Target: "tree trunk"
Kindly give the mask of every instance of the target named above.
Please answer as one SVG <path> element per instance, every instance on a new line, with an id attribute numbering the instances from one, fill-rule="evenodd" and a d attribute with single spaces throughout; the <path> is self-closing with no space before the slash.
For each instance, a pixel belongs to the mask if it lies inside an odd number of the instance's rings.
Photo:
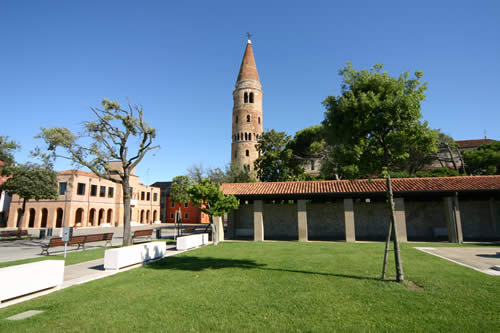
<path id="1" fill-rule="evenodd" d="M 446 142 L 446 147 L 450 156 L 450 158 L 454 168 L 454 170 L 458 172 L 459 171 L 455 161 L 455 159 L 453 155 L 453 153 L 451 149 L 449 144 L 447 143 Z"/>
<path id="2" fill-rule="evenodd" d="M 27 199 L 23 198 L 23 202 L 21 212 L 22 213 L 18 215 L 17 226 L 18 230 L 22 230 L 22 220 L 24 216 Z"/>
<path id="3" fill-rule="evenodd" d="M 404 281 L 404 274 L 403 270 L 398 237 L 396 221 L 395 214 L 395 208 L 392 189 L 392 185 L 391 180 L 390 173 L 389 171 L 386 179 L 387 187 L 387 194 L 389 199 L 389 203 L 391 212 L 391 218 L 392 230 L 394 242 L 394 250 L 396 270 L 396 279 L 399 283 Z"/>
<path id="4" fill-rule="evenodd" d="M 122 245 L 127 246 L 132 245 L 131 228 L 130 222 L 131 218 L 131 197 L 132 193 L 130 191 L 128 174 L 125 174 L 122 180 L 123 197 L 124 209 L 123 232 L 123 241 Z"/>

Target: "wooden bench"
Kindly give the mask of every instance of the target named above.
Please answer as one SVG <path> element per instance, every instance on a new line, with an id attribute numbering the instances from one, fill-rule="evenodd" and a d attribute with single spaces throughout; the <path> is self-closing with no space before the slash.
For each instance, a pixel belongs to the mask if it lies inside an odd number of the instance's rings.
<path id="1" fill-rule="evenodd" d="M 109 244 L 111 247 L 111 241 L 114 233 L 103 233 L 101 234 L 94 234 L 88 235 L 74 236 L 70 242 L 68 242 L 68 245 L 78 245 L 77 251 L 81 246 L 85 250 L 86 243 L 96 242 L 100 241 L 104 241 L 106 242 L 104 246 L 105 248 Z M 64 246 L 64 242 L 61 238 L 57 237 L 51 239 L 48 244 L 42 244 L 42 256 L 45 252 L 49 256 L 48 249 L 52 247 Z"/>
<path id="2" fill-rule="evenodd" d="M 48 244 L 41 244 L 42 250 L 41 255 L 45 254 L 49 255 L 48 249 L 52 247 L 64 246 L 65 242 L 59 237 L 53 237 L 55 238 L 51 238 Z M 86 236 L 82 235 L 83 236 L 74 236 L 71 241 L 67 242 L 68 245 L 78 245 L 78 249 L 82 246 L 84 246 L 84 244 Z"/>
<path id="3" fill-rule="evenodd" d="M 187 226 L 185 229 L 185 231 L 194 231 L 196 230 L 196 226 Z"/>
<path id="4" fill-rule="evenodd" d="M 109 243 L 110 247 L 112 245 L 111 242 L 113 235 L 113 233 L 103 233 L 101 234 L 96 234 L 86 235 L 85 238 L 86 236 L 83 246 L 84 250 L 85 248 L 85 244 L 88 243 L 102 241 L 106 241 L 105 245 L 103 246 L 106 247 Z"/>
<path id="5" fill-rule="evenodd" d="M 15 237 L 19 238 L 22 236 L 28 236 L 28 231 L 26 230 L 9 230 L 5 231 L 1 231 L 0 236 L 1 237 Z"/>
<path id="6" fill-rule="evenodd" d="M 152 235 L 153 231 L 152 229 L 149 229 L 145 230 L 138 230 L 134 231 L 133 235 L 132 236 L 132 240 L 133 242 L 136 237 L 148 237 L 150 241 L 151 239 L 152 241 Z"/>

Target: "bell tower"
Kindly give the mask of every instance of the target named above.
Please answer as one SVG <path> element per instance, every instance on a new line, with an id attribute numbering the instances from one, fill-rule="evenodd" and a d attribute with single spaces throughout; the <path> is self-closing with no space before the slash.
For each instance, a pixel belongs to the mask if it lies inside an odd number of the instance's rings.
<path id="1" fill-rule="evenodd" d="M 263 94 L 253 53 L 252 45 L 250 38 L 248 40 L 233 94 L 232 130 L 231 163 L 249 171 L 252 174 L 254 174 L 254 162 L 259 156 L 258 152 L 255 146 L 259 138 L 262 134 L 263 124 L 262 98 Z"/>

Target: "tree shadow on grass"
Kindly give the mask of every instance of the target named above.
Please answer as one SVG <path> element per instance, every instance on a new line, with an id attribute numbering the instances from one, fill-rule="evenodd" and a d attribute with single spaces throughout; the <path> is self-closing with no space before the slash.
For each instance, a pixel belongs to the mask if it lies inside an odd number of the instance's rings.
<path id="1" fill-rule="evenodd" d="M 208 269 L 239 268 L 248 269 L 257 269 L 271 271 L 294 273 L 316 275 L 331 277 L 344 278 L 362 280 L 368 280 L 382 282 L 395 282 L 395 280 L 381 280 L 380 278 L 359 276 L 346 274 L 340 274 L 301 270 L 268 267 L 264 264 L 259 264 L 252 260 L 228 259 L 209 257 L 181 256 L 172 256 L 155 262 L 143 267 L 150 269 L 167 269 L 174 270 L 197 271 L 202 271 Z"/>

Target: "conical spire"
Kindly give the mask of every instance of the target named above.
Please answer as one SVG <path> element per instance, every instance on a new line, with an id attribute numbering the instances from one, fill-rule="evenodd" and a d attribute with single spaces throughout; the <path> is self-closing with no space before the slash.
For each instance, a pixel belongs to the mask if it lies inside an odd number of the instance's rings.
<path id="1" fill-rule="evenodd" d="M 256 65 L 250 40 L 249 39 L 246 48 L 241 65 L 240 70 L 238 77 L 237 82 L 248 80 L 253 80 L 259 82 L 259 78 Z"/>

